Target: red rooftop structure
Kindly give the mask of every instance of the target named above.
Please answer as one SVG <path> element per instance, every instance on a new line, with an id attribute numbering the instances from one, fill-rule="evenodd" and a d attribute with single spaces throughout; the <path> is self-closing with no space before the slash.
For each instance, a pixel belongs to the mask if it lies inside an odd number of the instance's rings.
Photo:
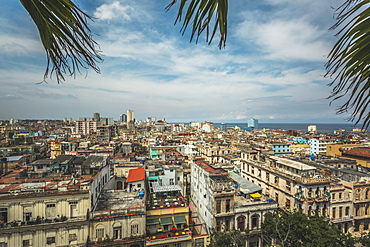
<path id="1" fill-rule="evenodd" d="M 128 177 L 126 181 L 128 183 L 133 182 L 140 181 L 145 179 L 145 169 L 143 168 L 135 168 L 137 169 L 133 169 L 129 170 Z"/>

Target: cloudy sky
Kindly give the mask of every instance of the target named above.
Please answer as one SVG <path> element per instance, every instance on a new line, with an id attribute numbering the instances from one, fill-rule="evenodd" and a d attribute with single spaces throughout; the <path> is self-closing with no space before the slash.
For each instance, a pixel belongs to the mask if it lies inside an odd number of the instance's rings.
<path id="1" fill-rule="evenodd" d="M 89 117 L 96 111 L 104 117 L 118 118 L 129 109 L 134 110 L 136 120 L 152 116 L 172 122 L 208 121 L 221 122 L 244 122 L 253 116 L 263 123 L 343 123 L 348 116 L 334 114 L 339 102 L 330 103 L 326 98 L 330 95 L 329 80 L 323 78 L 327 56 L 336 39 L 333 32 L 327 30 L 334 24 L 333 9 L 344 1 L 326 0 L 302 0 L 298 1 L 278 0 L 267 0 L 253 1 L 247 0 L 229 1 L 229 30 L 226 49 L 218 50 L 218 36 L 211 45 L 207 45 L 203 35 L 197 44 L 189 42 L 189 32 L 183 36 L 179 33 L 181 25 L 173 26 L 177 11 L 176 6 L 167 13 L 163 10 L 170 1 L 138 0 L 106 0 L 76 1 L 78 6 L 97 20 L 90 23 L 102 51 L 104 62 L 100 64 L 101 75 L 90 70 L 74 78 L 69 78 L 61 85 L 52 80 L 39 84 L 43 79 L 46 63 L 46 57 L 35 26 L 19 1 L 3 0 L 0 12 L 0 119 L 35 119 L 46 118 L 53 119 Z"/>

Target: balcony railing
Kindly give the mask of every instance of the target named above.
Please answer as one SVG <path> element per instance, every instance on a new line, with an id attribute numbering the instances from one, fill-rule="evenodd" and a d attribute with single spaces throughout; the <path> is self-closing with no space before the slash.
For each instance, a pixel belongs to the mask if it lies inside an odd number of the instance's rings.
<path id="1" fill-rule="evenodd" d="M 184 229 L 182 230 L 170 231 L 158 233 L 147 235 L 146 240 L 146 246 L 148 246 L 160 244 L 166 244 L 172 242 L 177 242 L 182 241 L 191 240 L 192 237 L 192 233 L 190 229 Z"/>
<path id="2" fill-rule="evenodd" d="M 332 223 L 338 223 L 342 222 L 349 221 L 353 220 L 354 217 L 351 215 L 349 216 L 343 216 L 345 217 L 331 219 Z"/>
<path id="3" fill-rule="evenodd" d="M 73 222 L 82 221 L 86 220 L 86 217 L 74 218 L 68 218 L 64 216 L 64 217 L 57 218 L 51 219 L 39 219 L 27 221 L 20 221 L 20 220 L 4 223 L 0 223 L 0 229 L 10 228 L 15 227 L 27 227 L 37 225 L 53 224 L 62 223 L 69 223 Z"/>

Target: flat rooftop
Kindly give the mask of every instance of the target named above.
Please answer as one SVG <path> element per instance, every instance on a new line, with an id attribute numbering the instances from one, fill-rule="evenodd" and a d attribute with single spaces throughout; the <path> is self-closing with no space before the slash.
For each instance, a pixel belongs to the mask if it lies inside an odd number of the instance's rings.
<path id="1" fill-rule="evenodd" d="M 295 169 L 304 171 L 307 170 L 316 170 L 317 168 L 301 162 L 292 160 L 286 158 L 282 158 L 277 156 L 270 156 L 269 158 L 276 161 L 276 162 L 281 164 Z"/>
<path id="2" fill-rule="evenodd" d="M 143 208 L 144 211 L 145 204 L 144 200 L 138 196 L 140 192 L 129 192 L 122 190 L 104 190 L 106 191 L 102 191 L 101 195 L 99 198 L 99 200 L 96 208 L 95 211 L 117 211 L 121 210 L 134 209 Z"/>

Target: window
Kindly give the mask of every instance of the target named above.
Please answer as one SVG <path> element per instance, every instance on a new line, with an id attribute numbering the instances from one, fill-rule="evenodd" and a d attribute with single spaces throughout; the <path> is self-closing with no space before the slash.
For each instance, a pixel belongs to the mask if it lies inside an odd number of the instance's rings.
<path id="1" fill-rule="evenodd" d="M 267 171 L 266 173 L 266 181 L 269 182 L 269 179 L 270 175 Z"/>
<path id="2" fill-rule="evenodd" d="M 332 200 L 335 200 L 336 194 L 337 193 L 332 193 Z"/>
<path id="3" fill-rule="evenodd" d="M 336 209 L 334 206 L 332 209 L 332 218 L 336 218 Z"/>
<path id="4" fill-rule="evenodd" d="M 357 189 L 355 192 L 355 199 L 358 200 L 360 199 L 360 189 Z"/>
<path id="5" fill-rule="evenodd" d="M 230 212 L 230 199 L 227 199 L 226 202 L 226 212 Z"/>
<path id="6" fill-rule="evenodd" d="M 342 193 L 339 193 L 338 196 L 339 199 L 342 199 Z"/>
<path id="7" fill-rule="evenodd" d="M 342 218 L 343 217 L 342 213 L 343 214 L 342 210 L 343 212 L 343 207 L 339 207 L 339 218 Z"/>
<path id="8" fill-rule="evenodd" d="M 286 207 L 290 207 L 291 203 L 292 202 L 288 199 L 286 199 L 286 204 L 285 202 L 286 206 Z"/>
<path id="9" fill-rule="evenodd" d="M 77 235 L 75 234 L 69 234 L 69 241 L 73 241 L 77 240 Z M 103 228 L 103 230 L 104 230 L 104 229 Z"/>
<path id="10" fill-rule="evenodd" d="M 139 234 L 138 233 L 138 224 L 135 224 L 131 225 L 131 235 Z"/>
<path id="11" fill-rule="evenodd" d="M 46 207 L 46 218 L 48 219 L 55 218 L 56 216 L 56 204 L 47 204 Z"/>
<path id="12" fill-rule="evenodd" d="M 258 222 L 259 216 L 258 215 L 254 215 L 251 217 L 252 221 L 252 229 L 253 229 L 257 228 L 257 230 L 259 226 Z"/>
<path id="13" fill-rule="evenodd" d="M 221 213 L 221 200 L 217 200 L 216 203 L 216 213 Z"/>
<path id="14" fill-rule="evenodd" d="M 55 237 L 47 237 L 46 242 L 47 244 L 51 244 L 55 243 Z"/>
<path id="15" fill-rule="evenodd" d="M 96 230 L 96 238 L 99 239 L 103 239 L 104 235 L 104 228 L 99 228 L 97 229 Z"/>
<path id="16" fill-rule="evenodd" d="M 113 238 L 116 239 L 121 239 L 122 231 L 122 230 L 121 226 L 116 226 L 118 227 L 113 227 Z"/>
<path id="17" fill-rule="evenodd" d="M 291 191 L 291 183 L 288 181 L 286 181 L 286 189 L 289 191 Z"/>
<path id="18" fill-rule="evenodd" d="M 171 246 L 176 247 L 182 247 L 182 244 L 180 243 L 175 243 Z"/>
<path id="19" fill-rule="evenodd" d="M 275 184 L 277 184 L 279 183 L 279 177 L 275 177 L 275 182 L 274 180 Z"/>
<path id="20" fill-rule="evenodd" d="M 174 185 L 174 179 L 172 178 L 170 178 L 170 182 L 169 180 L 170 185 Z"/>
<path id="21" fill-rule="evenodd" d="M 22 242 L 22 246 L 24 247 L 28 247 L 32 245 L 30 245 L 30 240 L 23 240 Z"/>
<path id="22" fill-rule="evenodd" d="M 216 222 L 216 231 L 221 231 L 221 222 L 222 221 L 218 220 Z"/>
<path id="23" fill-rule="evenodd" d="M 345 209 L 345 215 L 348 216 L 349 215 L 350 207 L 347 206 Z"/>
<path id="24" fill-rule="evenodd" d="M 7 223 L 8 221 L 8 209 L 6 208 L 0 208 L 0 222 Z"/>

